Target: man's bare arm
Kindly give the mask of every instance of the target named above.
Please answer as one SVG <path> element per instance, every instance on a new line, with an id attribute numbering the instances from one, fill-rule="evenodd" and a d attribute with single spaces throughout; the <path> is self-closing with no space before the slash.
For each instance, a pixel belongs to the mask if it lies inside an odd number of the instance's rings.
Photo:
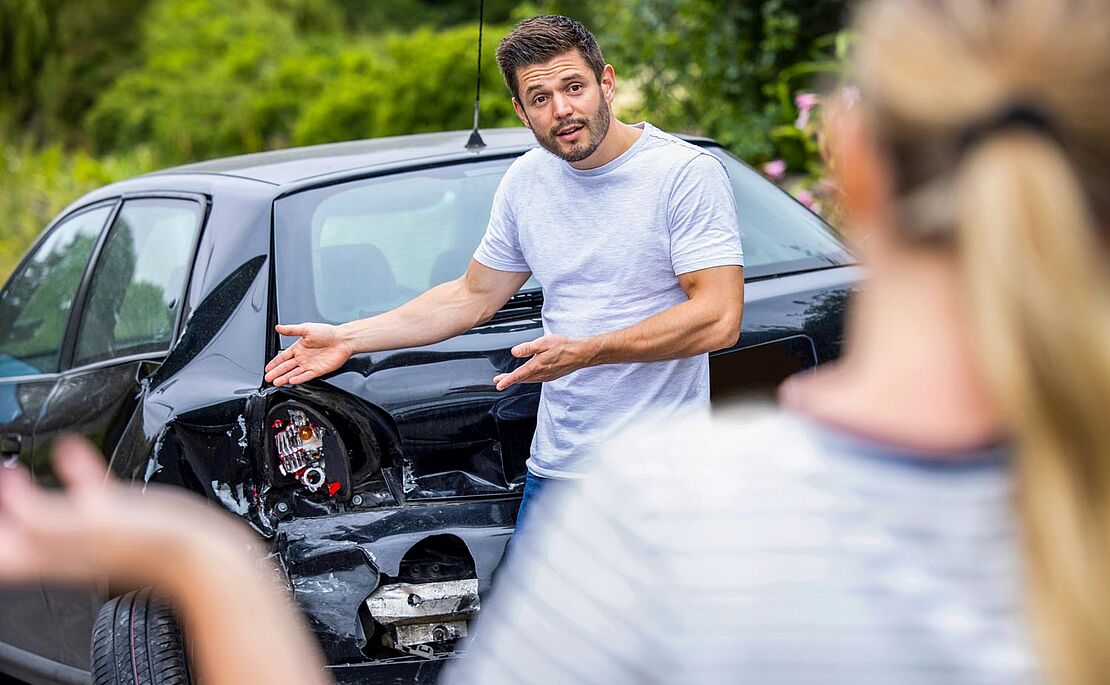
<path id="1" fill-rule="evenodd" d="M 553 334 L 513 347 L 513 356 L 533 358 L 513 372 L 499 375 L 494 379 L 498 389 L 502 390 L 515 383 L 553 380 L 579 369 L 604 364 L 655 361 L 689 357 L 734 345 L 739 336 L 743 303 L 743 268 L 739 266 L 720 266 L 679 275 L 679 282 L 689 299 L 629 327 L 604 334 L 579 339 Z"/>
<path id="2" fill-rule="evenodd" d="M 288 336 L 299 336 L 299 340 L 267 363 L 265 379 L 276 386 L 301 383 L 339 368 L 350 356 L 356 353 L 427 345 L 458 335 L 491 318 L 528 279 L 530 273 L 498 271 L 471 260 L 466 273 L 461 277 L 430 289 L 407 303 L 386 313 L 336 326 L 313 323 L 276 326 L 277 333 Z"/>

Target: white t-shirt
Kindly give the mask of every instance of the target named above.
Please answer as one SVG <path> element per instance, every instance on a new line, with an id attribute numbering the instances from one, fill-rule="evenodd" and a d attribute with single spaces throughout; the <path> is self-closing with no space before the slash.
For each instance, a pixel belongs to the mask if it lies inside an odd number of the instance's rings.
<path id="1" fill-rule="evenodd" d="M 545 333 L 581 338 L 628 327 L 686 300 L 677 275 L 712 267 L 744 264 L 734 197 L 724 165 L 710 153 L 644 123 L 642 134 L 627 152 L 599 168 L 581 171 L 543 149 L 531 150 L 513 163 L 496 192 L 487 232 L 473 258 L 494 270 L 532 273 L 544 292 L 542 318 Z M 606 440 L 645 412 L 672 414 L 689 408 L 707 408 L 709 395 L 708 356 L 669 361 L 604 365 L 583 369 L 543 385 L 528 469 L 539 476 L 570 479 L 586 468 L 586 457 Z"/>
<path id="2" fill-rule="evenodd" d="M 1005 445 L 961 453 L 925 454 L 859 437 L 787 413 L 716 417 L 711 423 L 654 422 L 609 445 L 594 475 L 540 492 L 533 523 L 521 533 L 476 626 L 472 647 L 442 682 L 457 685 L 584 683 L 603 685 L 756 683 L 765 685 L 1026 685 L 1042 681 L 1026 623 L 1010 454 Z"/>

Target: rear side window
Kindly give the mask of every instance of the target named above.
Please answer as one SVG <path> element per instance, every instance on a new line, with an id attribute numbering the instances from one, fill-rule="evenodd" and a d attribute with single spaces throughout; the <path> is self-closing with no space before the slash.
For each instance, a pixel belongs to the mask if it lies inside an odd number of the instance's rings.
<path id="1" fill-rule="evenodd" d="M 82 316 L 74 364 L 80 365 L 127 355 L 161 351 L 170 346 L 202 215 L 201 205 L 193 201 L 170 199 L 140 199 L 126 202 L 112 226 L 93 273 L 86 306 Z"/>
<path id="2" fill-rule="evenodd" d="M 61 347 L 74 297 L 99 234 L 111 210 L 111 206 L 101 206 L 62 221 L 39 246 L 0 293 L 0 377 L 57 372 Z"/>

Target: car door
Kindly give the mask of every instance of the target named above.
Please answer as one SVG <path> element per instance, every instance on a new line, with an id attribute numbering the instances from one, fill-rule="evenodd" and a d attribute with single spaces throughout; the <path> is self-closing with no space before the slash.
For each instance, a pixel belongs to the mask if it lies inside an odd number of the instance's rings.
<path id="1" fill-rule="evenodd" d="M 5 467 L 22 464 L 34 473 L 40 453 L 34 449 L 34 429 L 58 377 L 66 332 L 80 285 L 86 274 L 90 257 L 116 203 L 108 202 L 78 210 L 55 224 L 23 261 L 0 293 L 0 447 Z M 41 584 L 34 583 L 26 587 L 0 589 L 0 641 L 40 656 L 58 660 L 61 650 L 54 627 L 50 623 Z"/>
<path id="2" fill-rule="evenodd" d="M 164 358 L 176 336 L 197 239 L 206 210 L 205 199 L 183 195 L 125 198 L 96 255 L 70 337 L 72 344 L 63 356 L 62 367 L 34 431 L 36 451 L 45 451 L 59 433 L 82 434 L 106 454 L 111 455 L 138 404 L 144 380 Z M 79 591 L 48 587 L 44 594 L 60 634 L 61 662 L 80 668 L 88 669 L 90 632 L 98 609 L 106 598 L 105 590 Z M 34 460 L 35 478 L 48 483 L 55 479 L 46 457 Z"/>

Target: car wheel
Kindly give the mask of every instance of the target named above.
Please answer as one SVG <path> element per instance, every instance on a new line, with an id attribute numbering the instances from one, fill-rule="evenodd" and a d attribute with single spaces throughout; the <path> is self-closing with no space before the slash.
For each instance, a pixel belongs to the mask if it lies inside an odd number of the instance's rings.
<path id="1" fill-rule="evenodd" d="M 148 588 L 111 599 L 101 608 L 94 626 L 91 647 L 92 679 L 93 685 L 189 685 L 191 681 L 180 625 L 164 599 Z"/>

